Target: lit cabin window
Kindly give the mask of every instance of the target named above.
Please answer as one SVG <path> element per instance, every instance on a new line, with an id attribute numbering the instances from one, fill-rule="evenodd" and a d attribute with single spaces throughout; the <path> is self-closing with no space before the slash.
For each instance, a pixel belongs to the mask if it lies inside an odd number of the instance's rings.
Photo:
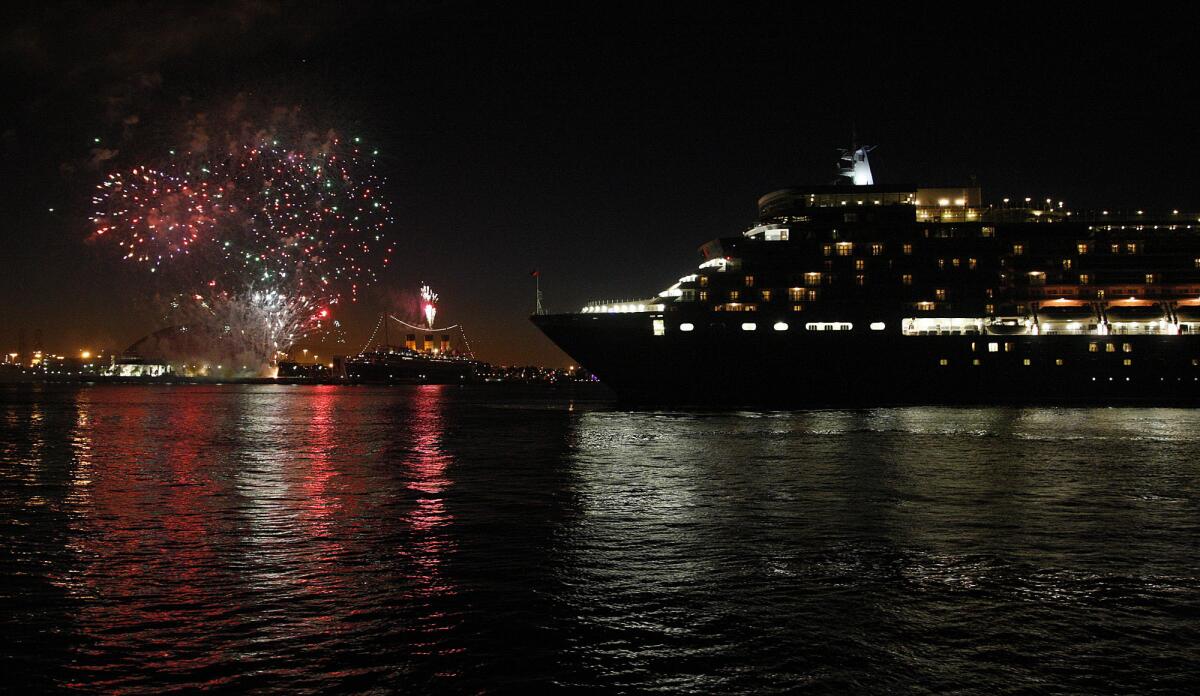
<path id="1" fill-rule="evenodd" d="M 902 245 L 902 253 L 905 255 L 911 255 L 913 252 L 913 246 L 910 242 Z"/>
<path id="2" fill-rule="evenodd" d="M 761 297 L 763 302 L 770 302 L 772 297 L 772 293 L 770 289 L 765 289 L 761 291 Z"/>
<path id="3" fill-rule="evenodd" d="M 947 366 L 949 363 L 948 359 L 944 358 L 940 358 L 942 359 L 939 359 L 939 365 L 942 366 Z"/>
<path id="4" fill-rule="evenodd" d="M 665 335 L 665 323 L 663 319 L 652 319 L 652 325 L 653 335 L 657 336 L 661 336 Z"/>
<path id="5" fill-rule="evenodd" d="M 811 286 L 820 285 L 822 274 L 818 272 L 806 272 L 804 275 L 805 284 Z"/>
<path id="6" fill-rule="evenodd" d="M 886 326 L 884 322 L 874 322 L 870 324 L 870 329 L 874 331 L 881 331 L 885 330 Z"/>
<path id="7" fill-rule="evenodd" d="M 951 262 L 952 266 L 955 268 L 959 268 L 960 266 L 960 259 L 958 258 L 953 258 Z"/>
<path id="8" fill-rule="evenodd" d="M 1120 254 L 1120 244 L 1114 243 L 1110 245 L 1110 249 L 1112 254 Z"/>
<path id="9" fill-rule="evenodd" d="M 818 300 L 818 290 L 814 289 L 807 289 L 806 292 L 806 300 L 810 302 L 814 302 Z"/>
<path id="10" fill-rule="evenodd" d="M 999 352 L 999 343 L 995 342 L 990 342 L 988 345 L 988 352 Z"/>
<path id="11" fill-rule="evenodd" d="M 1026 366 L 1030 366 L 1031 364 L 1031 359 L 1027 358 L 1023 359 L 1023 365 Z"/>
<path id="12" fill-rule="evenodd" d="M 1046 277 L 1046 273 L 1039 271 L 1034 271 L 1029 273 L 1029 281 L 1030 285 L 1045 285 Z"/>
<path id="13" fill-rule="evenodd" d="M 809 331 L 847 331 L 852 330 L 854 324 L 846 322 L 828 322 L 824 323 L 807 323 L 804 328 Z"/>
<path id="14" fill-rule="evenodd" d="M 731 290 L 729 293 L 729 301 L 738 301 L 740 297 L 740 291 L 736 290 Z"/>
<path id="15" fill-rule="evenodd" d="M 946 300 L 946 290 L 942 288 L 937 288 L 939 289 L 935 289 L 935 296 L 937 300 L 942 301 Z"/>
<path id="16" fill-rule="evenodd" d="M 902 284 L 907 285 L 913 285 L 913 276 L 910 274 L 903 274 L 902 277 Z"/>
<path id="17" fill-rule="evenodd" d="M 776 331 L 787 331 L 789 327 L 787 323 L 781 321 L 773 324 L 773 329 Z"/>
<path id="18" fill-rule="evenodd" d="M 699 283 L 700 287 L 708 287 L 708 280 L 709 280 L 707 276 L 701 275 L 699 278 Z"/>
<path id="19" fill-rule="evenodd" d="M 922 301 L 917 303 L 917 309 L 923 311 L 932 311 L 935 307 L 935 303 L 930 301 Z"/>
<path id="20" fill-rule="evenodd" d="M 1126 244 L 1126 249 L 1127 253 L 1131 254 L 1135 254 L 1139 252 L 1139 247 L 1137 243 L 1133 242 Z"/>
<path id="21" fill-rule="evenodd" d="M 990 315 L 995 315 L 995 304 L 985 304 L 985 314 Z"/>
<path id="22" fill-rule="evenodd" d="M 945 260 L 942 258 L 938 258 L 937 261 L 937 265 L 939 269 L 939 270 L 943 270 L 945 266 Z"/>
<path id="23" fill-rule="evenodd" d="M 1071 270 L 1073 263 L 1071 259 L 1063 259 L 1062 266 L 1064 270 Z"/>
<path id="24" fill-rule="evenodd" d="M 866 282 L 866 278 L 865 274 L 856 274 L 855 279 L 856 285 L 861 286 L 865 286 Z"/>
<path id="25" fill-rule="evenodd" d="M 794 287 L 788 289 L 789 301 L 796 302 L 804 300 L 804 290 L 801 288 Z"/>
<path id="26" fill-rule="evenodd" d="M 679 325 L 679 330 L 682 332 L 692 332 L 694 329 L 694 325 L 691 323 L 683 323 Z"/>
<path id="27" fill-rule="evenodd" d="M 1123 343 L 1122 348 L 1123 352 L 1127 353 L 1132 352 L 1133 348 L 1132 344 L 1130 343 Z"/>
<path id="28" fill-rule="evenodd" d="M 854 266 L 856 270 L 865 270 L 865 259 L 855 259 Z"/>
<path id="29" fill-rule="evenodd" d="M 853 252 L 853 244 L 850 242 L 840 242 L 836 244 L 837 251 L 837 255 L 842 256 L 850 256 Z"/>
<path id="30" fill-rule="evenodd" d="M 986 226 L 981 228 L 981 237 L 993 237 L 995 233 L 995 228 L 990 226 Z"/>
<path id="31" fill-rule="evenodd" d="M 971 270 L 975 270 L 977 267 L 977 259 L 973 258 L 968 258 L 968 268 Z"/>
<path id="32" fill-rule="evenodd" d="M 765 241 L 787 241 L 789 238 L 789 230 L 785 228 L 775 228 L 771 229 L 767 229 L 764 234 Z"/>
<path id="33" fill-rule="evenodd" d="M 1152 273 L 1145 275 L 1145 284 L 1151 284 L 1155 283 L 1156 279 L 1156 275 Z"/>
<path id="34" fill-rule="evenodd" d="M 884 245 L 879 243 L 871 244 L 871 254 L 874 256 L 881 256 L 884 250 Z"/>
<path id="35" fill-rule="evenodd" d="M 823 244 L 822 251 L 824 256 L 828 256 L 832 255 L 833 250 L 833 246 L 830 244 Z"/>
<path id="36" fill-rule="evenodd" d="M 698 291 L 698 298 L 700 302 L 706 302 L 708 299 L 708 291 Z"/>
<path id="37" fill-rule="evenodd" d="M 1056 366 L 1060 366 L 1064 365 L 1064 361 L 1062 358 L 1058 358 L 1054 361 Z"/>
<path id="38" fill-rule="evenodd" d="M 1090 274 L 1079 274 L 1079 284 L 1086 285 L 1090 283 Z"/>
<path id="39" fill-rule="evenodd" d="M 1077 253 L 1082 255 L 1088 254 L 1090 250 L 1090 245 L 1087 243 L 1077 243 Z"/>
<path id="40" fill-rule="evenodd" d="M 744 283 L 746 288 L 754 287 L 755 279 L 753 275 L 745 275 L 744 278 Z"/>
<path id="41" fill-rule="evenodd" d="M 1024 248 L 1023 244 L 1014 244 L 1012 247 L 1012 251 L 1013 255 L 1024 255 Z"/>
<path id="42" fill-rule="evenodd" d="M 1012 342 L 1004 342 L 1004 352 L 1011 352 L 1014 350 L 1015 344 Z"/>
<path id="43" fill-rule="evenodd" d="M 1093 342 L 1089 343 L 1089 352 L 1094 352 L 1092 353 L 1098 352 L 1098 345 L 1096 342 Z"/>
<path id="44" fill-rule="evenodd" d="M 795 312 L 799 312 L 803 311 L 803 305 L 801 304 L 793 304 L 792 307 L 792 311 Z"/>
<path id="45" fill-rule="evenodd" d="M 751 322 L 741 323 L 741 329 L 744 331 L 755 331 L 757 327 L 756 323 Z"/>
<path id="46" fill-rule="evenodd" d="M 1126 366 L 1131 366 L 1132 364 L 1132 359 L 1127 358 L 1123 360 L 1123 364 Z"/>
<path id="47" fill-rule="evenodd" d="M 1195 258 L 1194 261 L 1194 267 L 1196 268 L 1200 268 L 1200 258 Z"/>
<path id="48" fill-rule="evenodd" d="M 1114 343 L 1107 343 L 1105 347 L 1106 352 L 1116 352 L 1116 347 Z"/>

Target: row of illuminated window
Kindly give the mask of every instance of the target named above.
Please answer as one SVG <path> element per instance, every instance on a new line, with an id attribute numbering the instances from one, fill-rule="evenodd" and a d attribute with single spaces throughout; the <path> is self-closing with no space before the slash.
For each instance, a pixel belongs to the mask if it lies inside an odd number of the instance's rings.
<path id="1" fill-rule="evenodd" d="M 816 301 L 818 297 L 818 291 L 811 288 L 788 288 L 788 299 L 793 302 L 804 301 Z M 741 302 L 752 298 L 752 293 L 745 293 L 739 290 L 730 290 L 727 298 L 731 302 Z M 771 302 L 775 295 L 775 291 L 768 289 L 758 290 L 758 298 L 763 302 Z M 947 298 L 948 290 L 944 288 L 936 288 L 934 292 L 936 300 L 943 301 Z M 857 274 L 855 278 L 855 284 L 859 286 L 866 286 L 866 274 Z M 701 302 L 706 302 L 709 298 L 709 291 L 699 291 L 695 297 Z M 912 285 L 912 276 L 907 274 L 902 277 L 902 284 L 907 285 Z M 689 291 L 684 291 L 680 297 L 685 301 L 692 301 L 692 296 Z M 988 289 L 989 297 L 992 289 Z"/>
<path id="2" fill-rule="evenodd" d="M 835 254 L 838 256 L 852 256 L 856 245 L 852 242 L 839 242 L 835 244 L 824 244 L 822 248 L 822 252 L 824 256 L 831 256 Z M 866 245 L 869 249 L 871 256 L 881 256 L 885 250 L 885 245 L 882 243 L 871 243 Z M 911 255 L 913 252 L 913 245 L 905 242 L 902 246 L 902 252 L 906 255 Z"/>
<path id="3" fill-rule="evenodd" d="M 1015 342 L 988 342 L 986 345 L 987 352 L 995 353 L 998 352 L 1013 352 L 1016 347 Z M 1088 352 L 1118 352 L 1117 344 L 1111 342 L 1107 343 L 1090 342 L 1088 346 Z M 1133 351 L 1133 344 L 1126 342 L 1121 344 L 1120 348 L 1121 352 L 1129 353 Z M 978 344 L 972 340 L 970 347 L 972 353 L 978 349 Z"/>
<path id="4" fill-rule="evenodd" d="M 1109 243 L 1109 249 L 1111 254 L 1138 254 L 1145 250 L 1143 246 L 1140 242 L 1126 242 L 1122 243 Z M 1079 242 L 1076 246 L 1076 250 L 1079 255 L 1085 255 L 1090 253 L 1095 250 L 1097 245 L 1091 242 Z M 1023 255 L 1025 252 L 1025 243 L 1015 243 L 1011 246 L 1013 255 Z M 1197 259 L 1197 265 L 1200 265 L 1200 259 Z"/>
<path id="5" fill-rule="evenodd" d="M 805 331 L 848 331 L 853 330 L 853 322 L 809 322 L 804 325 Z M 653 326 L 655 335 L 663 335 L 665 331 L 665 325 L 662 319 L 654 319 Z M 783 321 L 777 321 L 772 324 L 771 328 L 776 331 L 786 331 L 790 329 L 790 325 Z M 695 323 L 685 322 L 678 325 L 680 332 L 691 332 L 695 330 Z M 740 326 L 743 331 L 756 331 L 759 323 L 753 322 L 743 322 Z M 868 327 L 874 331 L 883 331 L 887 326 L 882 322 L 873 322 Z"/>
<path id="6" fill-rule="evenodd" d="M 938 361 L 939 366 L 950 366 L 951 360 L 947 358 L 939 358 Z M 1053 363 L 1057 366 L 1063 366 L 1067 362 L 1065 358 L 1055 358 Z M 975 358 L 970 361 L 973 366 L 979 366 L 983 364 L 983 359 Z M 1030 358 L 1024 358 L 1021 363 L 1025 366 L 1031 366 L 1034 361 Z M 1132 366 L 1133 362 L 1132 358 L 1126 358 L 1122 360 L 1124 366 Z"/>

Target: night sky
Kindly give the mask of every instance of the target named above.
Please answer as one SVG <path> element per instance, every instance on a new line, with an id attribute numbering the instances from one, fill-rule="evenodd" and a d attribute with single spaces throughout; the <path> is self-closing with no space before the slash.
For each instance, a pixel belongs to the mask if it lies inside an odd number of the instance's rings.
<path id="1" fill-rule="evenodd" d="M 872 156 L 877 183 L 963 184 L 976 175 L 988 202 L 1007 196 L 1064 199 L 1070 207 L 1199 208 L 1195 27 L 1188 16 L 1021 11 L 999 3 L 986 15 L 924 9 L 912 3 L 889 15 L 834 16 L 802 8 L 700 12 L 696 3 L 652 10 L 649 4 L 550 10 L 451 3 L 331 3 L 56 3 L 4 17 L 1 44 L 6 95 L 0 125 L 3 221 L 0 239 L 0 348 L 12 351 L 23 328 L 29 343 L 40 329 L 47 349 L 122 348 L 162 324 L 148 299 L 144 271 L 121 262 L 111 248 L 88 242 L 90 193 L 106 172 L 185 147 L 199 132 L 287 118 L 320 132 L 332 129 L 378 147 L 396 213 L 397 264 L 358 307 L 339 309 L 356 352 L 385 302 L 405 313 L 421 280 L 442 294 L 441 318 L 463 323 L 479 358 L 502 363 L 570 364 L 526 319 L 533 307 L 532 269 L 539 269 L 549 310 L 574 310 L 590 299 L 647 297 L 694 268 L 700 243 L 741 229 L 754 217 L 756 196 L 787 185 L 829 182 L 837 153 L 856 126 L 860 140 L 879 146 Z"/>

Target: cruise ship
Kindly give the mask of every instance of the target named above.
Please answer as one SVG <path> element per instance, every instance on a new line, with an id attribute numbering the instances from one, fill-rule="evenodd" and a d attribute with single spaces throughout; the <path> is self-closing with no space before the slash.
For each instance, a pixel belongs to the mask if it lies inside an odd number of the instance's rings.
<path id="1" fill-rule="evenodd" d="M 1200 216 L 1178 210 L 1074 211 L 1055 200 L 1009 200 L 985 206 L 979 187 L 878 186 L 872 177 L 868 147 L 843 150 L 835 184 L 778 190 L 758 198 L 758 219 L 743 232 L 703 243 L 698 267 L 653 297 L 592 302 L 573 313 L 536 313 L 531 320 L 555 343 L 628 402 L 679 406 L 766 407 L 932 403 L 1197 404 L 1200 400 Z"/>

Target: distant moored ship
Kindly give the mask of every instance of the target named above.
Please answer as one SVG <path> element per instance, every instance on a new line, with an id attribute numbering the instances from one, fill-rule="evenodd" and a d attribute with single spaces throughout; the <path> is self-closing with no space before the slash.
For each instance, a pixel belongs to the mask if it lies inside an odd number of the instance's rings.
<path id="1" fill-rule="evenodd" d="M 441 328 L 435 328 L 437 294 L 424 284 L 421 289 L 421 314 L 425 322 L 424 326 L 403 321 L 384 311 L 367 346 L 360 353 L 345 358 L 343 367 L 347 381 L 381 383 L 419 383 L 450 384 L 467 382 L 475 376 L 481 364 L 474 359 L 462 327 L 457 324 Z M 405 332 L 404 346 L 393 346 L 390 342 L 390 327 L 393 322 Z M 382 339 L 381 343 L 375 343 L 377 337 Z"/>

